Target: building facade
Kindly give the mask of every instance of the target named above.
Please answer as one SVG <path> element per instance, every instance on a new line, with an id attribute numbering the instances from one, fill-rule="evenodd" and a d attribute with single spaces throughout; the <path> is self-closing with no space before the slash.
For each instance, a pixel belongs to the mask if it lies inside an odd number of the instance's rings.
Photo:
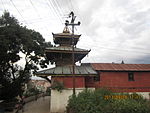
<path id="1" fill-rule="evenodd" d="M 137 92 L 142 94 L 147 98 L 149 98 L 150 86 L 150 64 L 125 64 L 103 63 L 83 63 L 79 65 L 75 65 L 76 62 L 80 62 L 90 51 L 91 50 L 80 49 L 82 48 L 77 48 L 76 45 L 78 42 L 81 35 L 77 35 L 70 32 L 67 26 L 66 25 L 62 33 L 53 34 L 53 38 L 55 45 L 54 47 L 49 47 L 45 49 L 47 60 L 48 58 L 51 63 L 55 63 L 55 67 L 40 71 L 35 75 L 45 78 L 48 76 L 51 76 L 51 80 L 52 86 L 56 81 L 63 84 L 65 88 L 62 92 L 58 92 L 57 90 L 52 89 L 51 92 L 51 102 L 50 107 L 51 113 L 64 113 L 66 109 L 68 98 L 73 94 L 73 90 L 75 87 L 76 94 L 77 94 L 82 91 L 86 88 L 96 89 L 97 88 L 107 88 L 115 92 Z"/>
<path id="2" fill-rule="evenodd" d="M 94 88 L 105 87 L 112 89 L 116 90 L 114 91 L 133 92 L 150 92 L 150 64 L 122 64 L 104 63 L 91 63 L 92 67 L 95 71 L 97 71 L 98 76 L 92 79 Z"/>
<path id="3" fill-rule="evenodd" d="M 77 94 L 82 91 L 86 88 L 96 89 L 99 88 L 106 88 L 111 90 L 114 92 L 124 92 L 133 93 L 135 92 L 139 94 L 143 95 L 144 98 L 149 99 L 150 99 L 150 64 L 124 64 L 104 63 L 84 63 L 80 65 L 82 66 L 76 66 L 76 80 L 75 84 Z M 64 89 L 62 93 L 60 93 L 56 90 L 52 90 L 52 94 L 51 103 L 53 103 L 53 105 L 51 105 L 51 111 L 56 112 L 64 112 L 67 104 L 67 101 L 70 95 L 72 95 L 73 81 L 73 79 L 70 71 L 68 75 L 65 71 L 62 71 L 64 69 L 59 69 L 60 71 L 55 71 L 54 69 L 58 70 L 56 66 L 55 68 L 49 69 L 42 72 L 43 71 L 39 72 L 44 75 L 51 75 L 52 77 L 52 81 L 58 81 L 64 84 L 65 89 Z M 83 74 L 82 76 L 83 72 L 85 72 L 84 75 Z M 57 75 L 54 74 L 57 72 Z M 52 75 L 52 71 L 53 73 L 54 75 Z M 71 72 L 71 69 L 67 69 L 70 70 Z"/>
<path id="4" fill-rule="evenodd" d="M 71 34 L 67 26 L 64 27 L 63 33 L 53 34 L 53 37 L 55 45 L 54 47 L 49 47 L 45 49 L 47 60 L 48 58 L 51 63 L 55 63 L 55 67 L 54 68 L 50 68 L 39 72 L 35 74 L 43 78 L 46 78 L 47 76 L 51 76 L 51 80 L 52 86 L 57 82 L 58 84 L 58 82 L 63 84 L 65 88 L 61 93 L 56 90 L 52 89 L 51 92 L 51 102 L 50 106 L 51 110 L 51 113 L 62 113 L 64 112 L 67 105 L 67 102 L 70 96 L 74 93 L 78 94 L 79 92 L 83 91 L 86 87 L 87 81 L 86 80 L 87 77 L 93 77 L 97 75 L 97 73 L 92 67 L 90 64 L 85 64 L 77 65 L 74 63 L 79 62 L 91 51 L 79 48 L 76 47 L 77 42 L 78 42 L 81 35 Z M 73 45 L 72 41 L 74 37 L 74 43 Z"/>

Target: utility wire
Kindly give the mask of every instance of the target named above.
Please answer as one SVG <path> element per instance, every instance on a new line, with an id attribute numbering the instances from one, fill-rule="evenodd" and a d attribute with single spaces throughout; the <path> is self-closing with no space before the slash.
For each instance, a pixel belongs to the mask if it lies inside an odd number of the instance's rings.
<path id="1" fill-rule="evenodd" d="M 53 19 L 49 17 L 44 17 L 46 18 L 36 18 L 28 20 L 25 21 L 32 21 L 27 23 L 34 23 L 42 21 L 49 20 L 55 20 L 55 18 L 53 18 Z M 24 22 L 22 19 L 20 22 Z M 44 19 L 45 19 L 46 20 L 44 20 Z"/>
<path id="2" fill-rule="evenodd" d="M 63 23 L 62 20 L 59 15 L 54 5 L 51 0 L 48 0 L 52 7 L 59 20 L 60 20 L 61 24 Z"/>
<path id="3" fill-rule="evenodd" d="M 15 5 L 13 1 L 14 0 L 10 0 L 10 1 L 17 11 L 24 21 L 26 25 L 27 24 L 28 26 L 28 24 L 21 13 Z"/>
<path id="4" fill-rule="evenodd" d="M 60 5 L 60 0 L 59 1 L 59 2 L 56 0 L 55 0 L 56 2 L 56 3 L 60 9 L 60 11 L 63 15 L 64 14 L 64 10 L 61 6 L 63 5 Z"/>
<path id="5" fill-rule="evenodd" d="M 38 11 L 34 5 L 31 0 L 29 0 L 32 6 L 40 19 L 41 19 L 41 17 L 39 13 L 38 12 Z"/>
<path id="6" fill-rule="evenodd" d="M 149 54 L 150 56 L 150 53 L 148 52 L 136 51 L 134 51 L 130 50 L 132 51 L 125 49 L 120 49 L 122 50 L 116 49 L 108 48 L 100 46 L 101 48 L 105 49 L 118 51 L 123 52 L 121 51 L 127 52 L 138 53 Z"/>
<path id="7" fill-rule="evenodd" d="M 6 9 L 6 8 L 4 4 L 3 0 L 1 0 L 3 8 L 4 8 L 5 11 Z"/>
<path id="8" fill-rule="evenodd" d="M 37 9 L 34 5 L 32 1 L 30 0 L 29 0 L 31 4 L 38 16 L 41 21 L 42 21 L 42 19 Z M 48 32 L 48 29 L 45 25 L 45 28 Z"/>
<path id="9" fill-rule="evenodd" d="M 72 1 L 73 0 L 68 0 L 70 1 L 70 5 L 71 5 L 73 11 L 75 11 L 74 8 Z"/>
<path id="10" fill-rule="evenodd" d="M 51 12 L 52 11 L 53 15 L 55 15 L 55 17 L 58 17 L 59 18 L 53 8 L 52 5 L 50 5 L 51 4 L 49 0 L 48 1 L 46 1 L 47 6 L 49 7 L 49 12 Z M 59 20 L 61 22 L 60 19 Z M 48 1 L 49 1 L 49 2 Z M 50 4 L 49 3 L 50 3 Z"/>
<path id="11" fill-rule="evenodd" d="M 59 6 L 57 1 L 56 0 L 52 0 L 52 1 L 56 8 L 60 16 L 62 16 L 62 12 L 60 6 Z"/>
<path id="12" fill-rule="evenodd" d="M 106 49 L 111 51 L 120 52 L 120 53 L 124 52 L 130 53 L 133 54 L 140 54 L 138 53 L 146 54 L 150 55 L 150 53 L 149 52 L 145 52 L 136 50 L 128 49 L 121 49 L 109 48 L 102 46 L 93 46 L 93 48 L 103 48 L 98 50 L 102 51 L 102 49 Z M 89 44 L 85 45 L 89 47 L 91 46 Z M 88 45 L 89 45 L 90 46 L 88 46 Z M 120 55 L 121 55 L 122 54 L 120 54 Z"/>
<path id="13" fill-rule="evenodd" d="M 68 5 L 67 4 L 68 8 L 68 9 L 70 12 L 73 11 L 70 5 L 70 1 L 68 0 L 66 0 Z"/>
<path id="14" fill-rule="evenodd" d="M 56 0 L 52 0 L 53 5 L 54 5 L 57 12 L 58 12 L 58 16 L 59 16 L 63 25 L 64 21 L 61 17 L 62 16 L 61 11 L 58 5 L 55 1 Z"/>

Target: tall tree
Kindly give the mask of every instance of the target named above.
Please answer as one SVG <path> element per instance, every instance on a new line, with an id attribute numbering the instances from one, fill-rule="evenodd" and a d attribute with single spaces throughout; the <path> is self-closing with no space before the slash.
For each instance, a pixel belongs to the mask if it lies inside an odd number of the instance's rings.
<path id="1" fill-rule="evenodd" d="M 0 99 L 7 100 L 9 100 L 16 96 L 21 95 L 22 95 L 23 91 L 22 86 L 28 81 L 30 77 L 32 72 L 31 70 L 32 70 L 36 71 L 38 63 L 39 64 L 40 64 L 44 67 L 46 62 L 47 63 L 49 62 L 44 60 L 41 64 L 40 62 L 40 58 L 45 56 L 44 55 L 44 48 L 48 46 L 52 46 L 50 42 L 46 43 L 44 39 L 40 33 L 30 29 L 27 29 L 26 26 L 21 26 L 16 18 L 12 16 L 10 16 L 9 12 L 4 12 L 4 13 L 0 18 Z M 16 62 L 18 62 L 21 58 L 19 53 L 23 53 L 25 56 L 25 66 L 22 68 L 18 66 Z"/>

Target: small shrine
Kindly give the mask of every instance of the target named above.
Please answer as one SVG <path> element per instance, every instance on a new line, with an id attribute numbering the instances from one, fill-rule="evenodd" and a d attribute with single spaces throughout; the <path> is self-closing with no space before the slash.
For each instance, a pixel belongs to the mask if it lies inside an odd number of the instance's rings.
<path id="1" fill-rule="evenodd" d="M 55 113 L 64 112 L 69 98 L 73 93 L 73 89 L 78 93 L 82 91 L 86 88 L 89 88 L 91 83 L 93 86 L 93 80 L 92 81 L 89 79 L 92 79 L 97 75 L 97 72 L 92 68 L 91 64 L 84 64 L 76 65 L 76 62 L 80 62 L 90 51 L 91 50 L 87 50 L 79 48 L 76 47 L 77 44 L 81 35 L 76 35 L 78 34 L 71 33 L 67 25 L 66 25 L 62 33 L 56 33 L 58 34 L 52 33 L 53 37 L 53 42 L 54 40 L 55 46 L 53 47 L 49 47 L 45 49 L 45 51 L 47 59 L 49 59 L 50 62 L 55 64 L 55 66 L 54 68 L 50 68 L 42 71 L 40 71 L 35 75 L 42 77 L 52 76 L 51 77 L 51 84 L 53 85 L 55 81 L 62 83 L 64 83 L 63 84 L 65 88 L 61 93 L 56 90 L 51 89 L 51 104 L 50 108 L 52 113 Z"/>

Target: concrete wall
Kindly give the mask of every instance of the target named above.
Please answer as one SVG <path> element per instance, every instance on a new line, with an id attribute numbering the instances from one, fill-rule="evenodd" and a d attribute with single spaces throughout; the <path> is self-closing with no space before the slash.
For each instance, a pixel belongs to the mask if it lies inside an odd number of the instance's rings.
<path id="1" fill-rule="evenodd" d="M 73 90 L 71 89 L 66 89 L 61 92 L 63 93 L 61 93 L 56 90 L 51 90 L 51 98 L 50 102 L 51 100 L 50 109 L 50 113 L 64 113 L 66 111 L 66 107 L 68 103 L 69 96 L 70 96 L 73 94 Z M 150 100 L 150 95 L 149 95 L 150 93 L 148 92 L 136 92 L 136 93 L 141 95 L 145 98 L 149 100 Z M 86 88 L 76 88 L 76 94 L 77 94 L 85 89 Z M 87 88 L 89 89 L 96 90 L 93 88 Z M 129 92 L 130 94 L 134 92 Z"/>
<path id="2" fill-rule="evenodd" d="M 61 93 L 56 90 L 51 90 L 51 100 L 50 109 L 50 113 L 64 113 L 66 111 L 66 107 L 68 102 L 69 96 L 71 96 L 73 94 L 73 90 L 71 89 L 66 89 L 61 92 L 63 93 Z M 86 88 L 76 88 L 76 94 L 77 94 L 85 89 Z"/>

